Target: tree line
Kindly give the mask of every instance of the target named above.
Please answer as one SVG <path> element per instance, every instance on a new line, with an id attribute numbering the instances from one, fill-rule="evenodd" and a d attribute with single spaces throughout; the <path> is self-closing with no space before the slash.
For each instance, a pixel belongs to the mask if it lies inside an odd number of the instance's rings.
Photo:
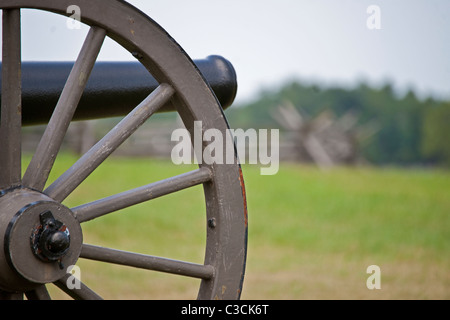
<path id="1" fill-rule="evenodd" d="M 362 83 L 351 89 L 336 87 L 326 88 L 316 85 L 293 81 L 276 90 L 270 91 L 263 91 L 254 101 L 244 104 L 234 106 L 226 111 L 230 126 L 236 128 L 275 128 L 279 127 L 273 116 L 278 106 L 288 101 L 297 108 L 303 114 L 312 118 L 325 111 L 330 111 L 337 117 L 350 113 L 357 117 L 359 125 L 376 124 L 378 129 L 372 136 L 359 145 L 360 152 L 365 159 L 374 164 L 381 165 L 429 165 L 450 166 L 450 101 L 443 101 L 432 98 L 419 99 L 412 90 L 401 96 L 394 92 L 392 84 L 386 84 L 378 89 Z"/>

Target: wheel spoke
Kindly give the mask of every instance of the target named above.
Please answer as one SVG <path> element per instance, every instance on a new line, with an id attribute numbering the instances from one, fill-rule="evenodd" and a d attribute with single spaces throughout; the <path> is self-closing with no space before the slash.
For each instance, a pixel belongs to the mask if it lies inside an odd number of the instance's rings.
<path id="1" fill-rule="evenodd" d="M 97 218 L 101 216 L 127 207 L 153 199 L 175 192 L 194 186 L 207 182 L 211 180 L 211 173 L 209 169 L 206 167 L 173 177 L 137 188 L 105 198 L 76 207 L 71 209 L 77 220 L 81 223 Z"/>
<path id="2" fill-rule="evenodd" d="M 214 267 L 209 265 L 203 265 L 180 261 L 159 257 L 152 256 L 118 250 L 90 245 L 84 244 L 80 256 L 82 258 L 127 266 L 144 269 L 174 274 L 203 279 L 211 279 L 214 275 Z"/>
<path id="3" fill-rule="evenodd" d="M 51 298 L 47 290 L 45 285 L 42 285 L 35 289 L 34 290 L 25 292 L 25 294 L 28 300 L 51 300 Z"/>
<path id="4" fill-rule="evenodd" d="M 103 28 L 92 27 L 89 31 L 79 55 L 70 73 L 51 118 L 34 155 L 25 173 L 23 180 L 23 184 L 28 187 L 41 191 L 44 187 L 71 120 L 81 97 L 104 40 L 106 32 Z"/>
<path id="5" fill-rule="evenodd" d="M 23 293 L 13 293 L 7 292 L 0 290 L 0 301 L 5 300 L 23 300 Z"/>
<path id="6" fill-rule="evenodd" d="M 102 300 L 102 298 L 96 293 L 84 284 L 85 283 L 80 282 L 80 288 L 75 288 L 71 289 L 66 285 L 68 281 L 70 281 L 71 274 L 66 274 L 64 277 L 54 283 L 56 286 L 67 294 L 74 299 L 79 300 Z"/>
<path id="7" fill-rule="evenodd" d="M 12 10 L 3 10 L 2 69 L 1 104 L 0 141 L 0 188 L 19 186 L 21 182 L 21 77 L 21 40 L 20 9 L 14 9 Z"/>
<path id="8" fill-rule="evenodd" d="M 57 201 L 62 201 L 115 150 L 134 132 L 154 113 L 168 101 L 174 93 L 174 89 L 169 84 L 162 84 L 156 89 L 129 114 L 85 154 L 70 168 L 46 189 L 45 193 Z"/>

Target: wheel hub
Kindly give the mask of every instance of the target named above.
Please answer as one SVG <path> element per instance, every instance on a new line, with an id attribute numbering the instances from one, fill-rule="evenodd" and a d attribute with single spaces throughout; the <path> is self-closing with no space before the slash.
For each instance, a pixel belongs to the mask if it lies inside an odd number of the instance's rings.
<path id="1" fill-rule="evenodd" d="M 41 284 L 52 282 L 62 278 L 66 272 L 65 268 L 76 263 L 80 254 L 82 243 L 82 233 L 80 225 L 68 208 L 41 193 L 27 189 L 16 189 L 5 193 L 0 198 L 0 248 L 4 248 L 0 252 L 0 288 L 6 291 L 24 291 L 32 289 Z"/>
<path id="2" fill-rule="evenodd" d="M 33 230 L 31 237 L 31 246 L 34 254 L 42 260 L 47 262 L 54 261 L 58 261 L 60 268 L 63 269 L 64 267 L 61 260 L 66 254 L 70 246 L 70 233 L 68 228 L 63 222 L 56 220 L 50 211 L 45 211 L 39 215 L 41 224 Z"/>

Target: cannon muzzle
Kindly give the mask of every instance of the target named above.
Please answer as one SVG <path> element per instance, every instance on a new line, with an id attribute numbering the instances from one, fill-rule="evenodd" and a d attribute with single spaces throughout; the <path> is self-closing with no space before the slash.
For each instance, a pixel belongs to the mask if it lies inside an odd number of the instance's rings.
<path id="1" fill-rule="evenodd" d="M 92 71 L 74 116 L 72 120 L 83 120 L 122 116 L 127 114 L 158 86 L 158 83 L 146 69 L 139 62 L 97 62 Z M 22 125 L 31 125 L 47 123 L 51 116 L 73 65 L 73 62 L 22 62 Z M 193 61 L 209 84 L 224 109 L 231 105 L 236 95 L 237 85 L 235 70 L 229 61 L 219 56 L 209 56 L 207 59 Z M 160 108 L 162 112 L 175 110 L 174 105 L 168 104 Z"/>

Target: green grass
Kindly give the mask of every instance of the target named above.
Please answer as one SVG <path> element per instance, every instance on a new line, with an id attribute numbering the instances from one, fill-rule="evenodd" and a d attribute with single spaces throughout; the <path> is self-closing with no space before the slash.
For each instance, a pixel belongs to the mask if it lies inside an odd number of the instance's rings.
<path id="1" fill-rule="evenodd" d="M 260 176 L 258 167 L 244 166 L 249 215 L 249 240 L 247 269 L 242 299 L 450 299 L 450 172 L 435 170 L 421 170 L 361 168 L 337 168 L 323 172 L 313 167 L 283 163 L 276 176 Z M 177 193 L 82 224 L 85 242 L 201 263 L 205 242 L 205 208 L 201 186 Z M 115 266 L 111 267 L 101 263 L 79 260 L 83 281 L 106 298 L 159 299 L 170 298 L 195 298 L 198 281 Z M 166 161 L 143 159 L 113 158 L 108 160 L 67 199 L 66 205 L 70 207 L 191 170 L 195 167 L 176 166 Z M 373 264 L 381 267 L 381 290 L 368 290 L 366 286 L 366 268 Z M 64 154 L 59 157 L 50 179 L 54 179 L 75 161 L 74 157 Z"/>
<path id="2" fill-rule="evenodd" d="M 450 173 L 440 171 L 418 171 L 394 169 L 360 169 L 340 168 L 323 172 L 311 167 L 295 165 L 283 165 L 277 176 L 259 176 L 252 167 L 246 170 L 249 207 L 250 269 L 254 266 L 256 280 L 245 298 L 264 298 L 271 295 L 276 298 L 313 298 L 334 299 L 357 298 L 450 298 L 450 292 L 450 183 Z M 382 274 L 382 289 L 378 291 L 368 290 L 365 285 L 367 265 L 380 265 Z M 271 272 L 281 278 L 273 281 L 267 280 L 263 275 L 270 277 Z M 271 284 L 280 289 L 272 291 Z M 248 278 L 252 280 L 251 272 Z"/>

